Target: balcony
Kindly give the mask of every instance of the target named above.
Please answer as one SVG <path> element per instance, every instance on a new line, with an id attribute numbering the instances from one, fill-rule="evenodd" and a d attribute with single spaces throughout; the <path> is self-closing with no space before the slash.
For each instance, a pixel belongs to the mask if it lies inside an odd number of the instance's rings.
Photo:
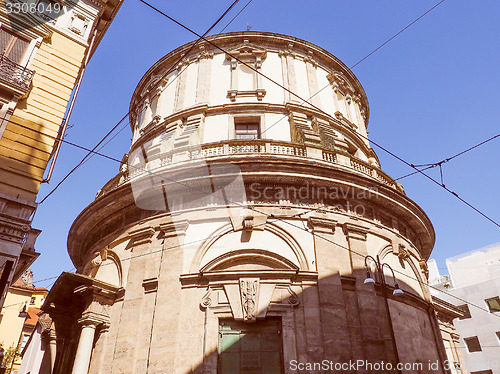
<path id="1" fill-rule="evenodd" d="M 15 63 L 10 60 L 2 54 L 0 56 L 0 85 L 14 92 L 17 96 L 22 96 L 28 92 L 30 88 L 33 76 L 35 72 L 22 66 Z"/>
<path id="2" fill-rule="evenodd" d="M 149 159 L 149 163 L 130 166 L 112 179 L 97 193 L 96 198 L 100 197 L 133 179 L 153 172 L 162 168 L 181 162 L 204 159 L 208 161 L 212 158 L 237 155 L 280 155 L 292 157 L 314 159 L 344 168 L 374 179 L 399 192 L 404 193 L 402 186 L 385 173 L 381 169 L 351 155 L 343 152 L 337 152 L 317 147 L 312 147 L 289 142 L 260 139 L 261 140 L 230 140 L 176 149 L 166 153 L 156 155 Z"/>

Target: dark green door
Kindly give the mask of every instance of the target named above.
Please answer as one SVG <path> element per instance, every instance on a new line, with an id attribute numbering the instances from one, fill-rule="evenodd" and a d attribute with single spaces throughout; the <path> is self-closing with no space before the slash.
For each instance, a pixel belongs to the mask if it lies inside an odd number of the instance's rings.
<path id="1" fill-rule="evenodd" d="M 267 319 L 253 323 L 247 323 L 230 320 L 221 320 L 219 326 L 218 361 L 218 374 L 282 374 L 282 352 L 281 321 L 278 319 Z"/>

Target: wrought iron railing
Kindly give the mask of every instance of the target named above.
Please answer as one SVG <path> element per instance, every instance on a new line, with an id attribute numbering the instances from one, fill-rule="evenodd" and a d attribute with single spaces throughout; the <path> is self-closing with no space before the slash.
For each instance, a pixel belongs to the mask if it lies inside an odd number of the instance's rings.
<path id="1" fill-rule="evenodd" d="M 96 197 L 101 196 L 132 179 L 144 174 L 152 173 L 156 170 L 173 164 L 180 161 L 185 161 L 235 155 L 257 154 L 278 155 L 318 159 L 322 161 L 352 170 L 375 179 L 393 189 L 404 192 L 401 186 L 379 168 L 349 154 L 315 147 L 307 147 L 300 144 L 282 141 L 260 139 L 251 141 L 245 140 L 230 140 L 190 147 L 185 147 L 181 149 L 176 149 L 166 153 L 160 153 L 148 159 L 148 164 L 141 163 L 135 166 L 128 166 L 127 170 L 112 178 L 98 193 Z"/>
<path id="2" fill-rule="evenodd" d="M 33 77 L 35 72 L 22 66 L 15 63 L 8 59 L 4 54 L 0 54 L 0 80 L 12 85 L 16 86 L 20 90 L 25 92 L 29 90 Z"/>

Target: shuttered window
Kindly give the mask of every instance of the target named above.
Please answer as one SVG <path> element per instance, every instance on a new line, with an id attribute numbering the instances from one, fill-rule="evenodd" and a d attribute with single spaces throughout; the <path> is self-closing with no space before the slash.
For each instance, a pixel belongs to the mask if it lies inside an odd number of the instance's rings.
<path id="1" fill-rule="evenodd" d="M 0 28 L 0 53 L 11 61 L 17 64 L 20 64 L 25 54 L 28 47 L 29 42 L 26 40 L 17 36 L 9 31 L 5 29 Z"/>
<path id="2" fill-rule="evenodd" d="M 244 140 L 248 140 L 259 139 L 260 137 L 260 124 L 258 123 L 251 123 L 243 122 L 241 123 L 235 123 L 235 138 L 237 139 Z"/>

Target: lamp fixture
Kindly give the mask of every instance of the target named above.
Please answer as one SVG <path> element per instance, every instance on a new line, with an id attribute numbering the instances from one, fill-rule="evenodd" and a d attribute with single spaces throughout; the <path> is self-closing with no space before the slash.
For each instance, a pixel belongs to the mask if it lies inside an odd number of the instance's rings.
<path id="1" fill-rule="evenodd" d="M 395 296 L 399 296 L 404 294 L 404 291 L 400 289 L 400 288 L 397 282 L 395 282 L 395 288 L 393 292 L 394 297 Z"/>
<path id="2" fill-rule="evenodd" d="M 28 315 L 27 311 L 26 310 L 26 304 L 24 304 L 22 310 L 21 309 L 18 315 L 18 317 L 22 318 L 26 318 Z"/>
<path id="3" fill-rule="evenodd" d="M 367 276 L 365 280 L 364 279 L 364 284 L 374 284 L 375 282 L 375 281 L 371 276 L 370 271 L 367 267 L 366 274 Z"/>

